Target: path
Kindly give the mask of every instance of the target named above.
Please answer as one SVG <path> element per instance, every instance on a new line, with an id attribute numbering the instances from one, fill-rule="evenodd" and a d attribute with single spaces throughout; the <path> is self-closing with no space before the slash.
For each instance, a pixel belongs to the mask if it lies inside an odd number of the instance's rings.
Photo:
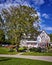
<path id="1" fill-rule="evenodd" d="M 23 58 L 36 60 L 41 60 L 45 61 L 52 62 L 52 56 L 32 56 L 20 55 L 1 55 L 0 53 L 0 57 L 8 57 L 19 58 Z"/>

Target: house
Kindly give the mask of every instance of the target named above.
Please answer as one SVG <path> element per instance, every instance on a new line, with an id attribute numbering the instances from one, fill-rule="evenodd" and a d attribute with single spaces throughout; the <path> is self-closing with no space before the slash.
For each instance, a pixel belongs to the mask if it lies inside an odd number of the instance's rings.
<path id="1" fill-rule="evenodd" d="M 38 46 L 43 47 L 48 47 L 48 46 L 50 42 L 50 38 L 48 34 L 44 31 L 43 30 L 40 34 L 39 36 L 38 34 L 37 41 Z"/>
<path id="2" fill-rule="evenodd" d="M 48 45 L 50 42 L 50 38 L 48 34 L 44 31 L 43 31 L 38 35 L 36 40 L 27 40 L 31 37 L 29 35 L 28 39 L 26 35 L 26 38 L 21 40 L 20 42 L 20 46 L 21 46 L 30 47 L 28 48 L 33 47 L 37 47 L 35 48 L 39 47 L 43 48 L 48 47 Z"/>

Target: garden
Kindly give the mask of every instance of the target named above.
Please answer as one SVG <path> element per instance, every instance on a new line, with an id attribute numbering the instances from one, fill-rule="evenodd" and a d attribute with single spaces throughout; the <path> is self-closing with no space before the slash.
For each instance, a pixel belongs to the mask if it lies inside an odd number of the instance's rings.
<path id="1" fill-rule="evenodd" d="M 14 55 L 20 53 L 24 52 L 23 53 L 22 55 L 27 55 L 40 56 L 52 56 L 52 50 L 47 51 L 49 52 L 43 51 L 42 53 L 41 48 L 32 48 L 28 49 L 27 47 L 21 47 L 17 50 L 19 51 L 17 53 L 16 48 L 12 48 L 15 46 L 10 45 L 12 46 L 6 47 L 0 47 L 0 54 L 9 54 Z"/>

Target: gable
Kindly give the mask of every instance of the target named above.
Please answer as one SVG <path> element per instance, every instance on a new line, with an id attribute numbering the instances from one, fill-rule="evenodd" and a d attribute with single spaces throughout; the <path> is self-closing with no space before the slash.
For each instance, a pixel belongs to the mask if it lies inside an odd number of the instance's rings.
<path id="1" fill-rule="evenodd" d="M 41 31 L 43 32 L 39 35 L 41 37 L 41 41 L 43 42 L 47 42 L 45 41 L 50 42 L 50 38 L 46 32 L 45 31 Z"/>
<path id="2" fill-rule="evenodd" d="M 47 33 L 44 31 L 42 31 L 40 35 L 40 37 L 49 37 Z"/>

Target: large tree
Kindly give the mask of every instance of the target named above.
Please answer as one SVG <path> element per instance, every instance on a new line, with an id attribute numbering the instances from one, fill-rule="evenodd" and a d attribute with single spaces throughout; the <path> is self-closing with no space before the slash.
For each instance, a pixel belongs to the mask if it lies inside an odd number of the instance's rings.
<path id="1" fill-rule="evenodd" d="M 3 25 L 1 14 L 0 17 L 0 44 L 4 42 L 5 39 L 4 32 L 2 29 L 2 23 Z"/>
<path id="2" fill-rule="evenodd" d="M 0 14 L 0 29 L 2 25 L 2 18 Z"/>
<path id="3" fill-rule="evenodd" d="M 49 34 L 50 38 L 51 43 L 52 41 L 52 34 Z"/>
<path id="4" fill-rule="evenodd" d="M 0 44 L 4 42 L 5 38 L 4 33 L 4 31 L 0 29 Z"/>
<path id="5" fill-rule="evenodd" d="M 37 30 L 35 29 L 38 29 L 38 25 L 37 28 L 35 28 L 33 27 L 33 23 L 37 21 L 38 23 L 39 18 L 37 14 L 37 11 L 34 9 L 30 7 L 24 6 L 15 6 L 17 7 L 12 6 L 11 7 L 7 9 L 3 9 L 2 11 L 2 15 L 4 18 L 6 22 L 5 23 L 6 30 L 8 30 L 7 33 L 8 37 L 11 41 L 12 44 L 17 44 L 18 47 L 21 39 L 21 35 L 22 37 L 23 33 L 27 34 L 30 33 L 31 34 L 32 32 L 32 36 L 36 31 L 37 34 Z"/>

